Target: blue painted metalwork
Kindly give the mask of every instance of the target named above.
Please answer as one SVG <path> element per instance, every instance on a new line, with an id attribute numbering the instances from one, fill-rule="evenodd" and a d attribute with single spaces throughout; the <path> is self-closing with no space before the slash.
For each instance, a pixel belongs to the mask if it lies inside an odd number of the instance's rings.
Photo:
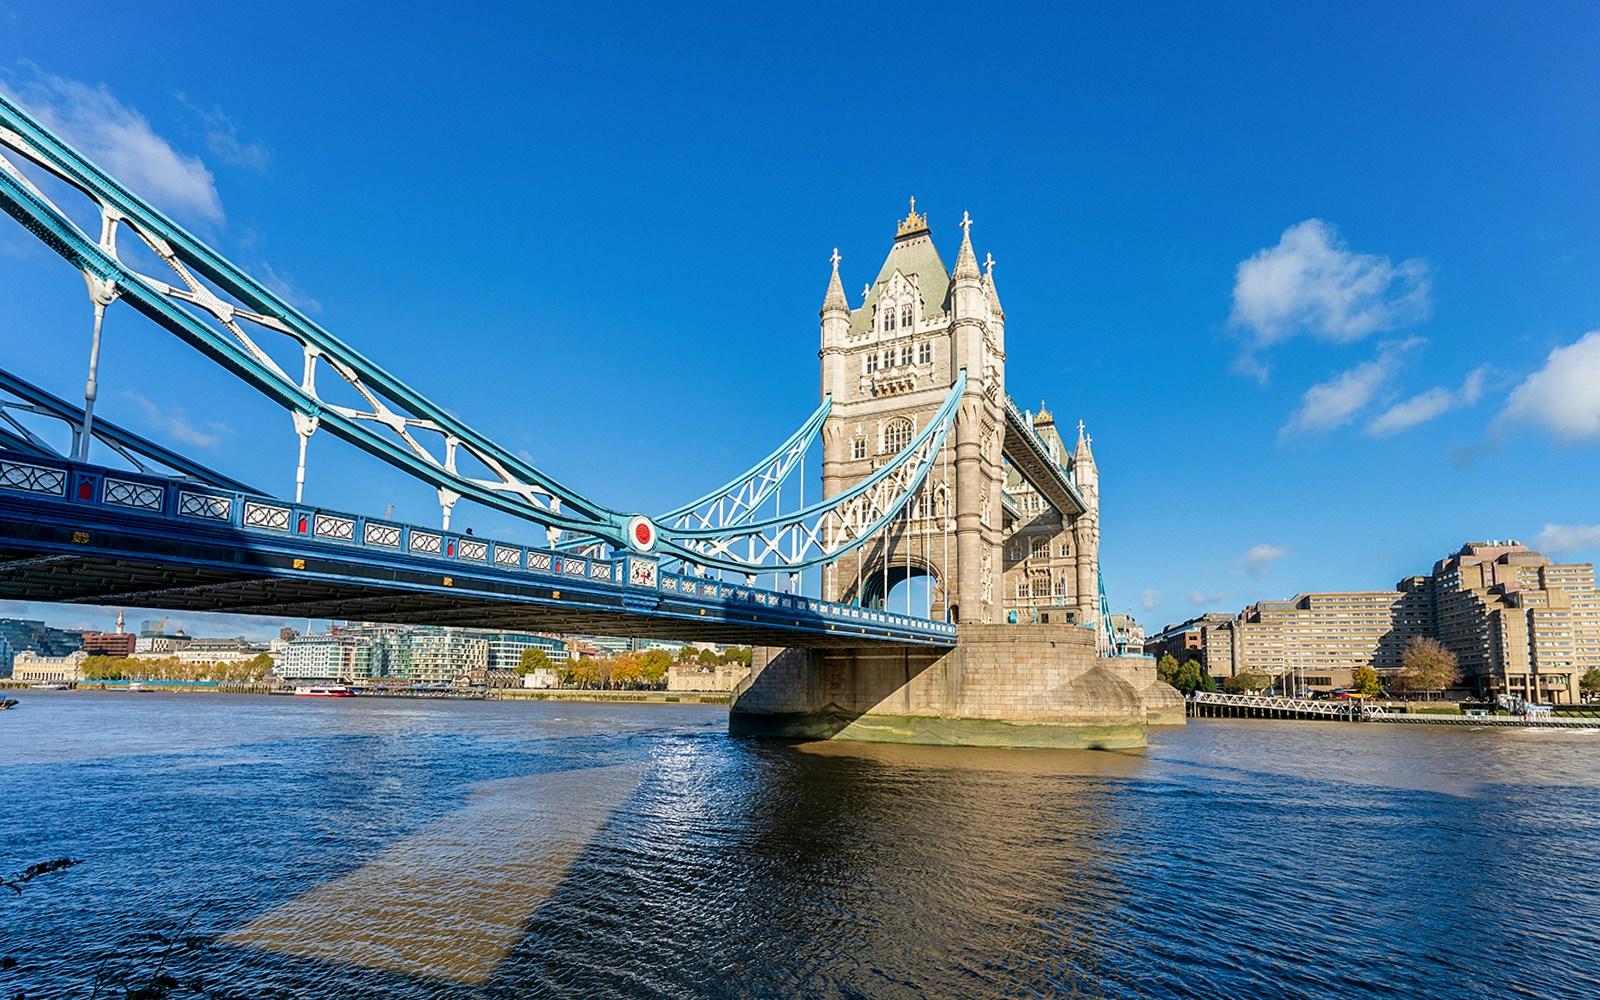
<path id="1" fill-rule="evenodd" d="M 21 405 L 0 398 L 0 423 L 9 424 L 12 430 L 0 427 L 0 442 L 5 447 L 60 459 L 66 459 L 14 417 L 18 411 L 32 412 L 61 422 L 69 428 L 75 444 L 84 424 L 83 410 L 9 372 L 0 369 L 0 392 L 14 397 Z M 152 470 L 147 463 L 159 464 L 189 479 L 240 492 L 258 492 L 248 486 L 110 422 L 100 418 L 93 425 L 92 437 L 103 442 L 125 458 L 140 472 L 159 474 L 159 470 Z"/>
<path id="2" fill-rule="evenodd" d="M 128 552 L 99 542 L 99 533 L 133 528 L 171 543 L 139 555 L 173 567 L 202 564 L 183 553 L 185 544 L 207 540 L 276 557 L 284 564 L 275 575 L 362 585 L 372 578 L 293 567 L 289 560 L 333 560 L 386 573 L 432 574 L 431 583 L 408 577 L 401 587 L 407 591 L 487 596 L 496 600 L 572 607 L 577 601 L 614 612 L 701 623 L 708 619 L 750 629 L 944 646 L 955 645 L 955 625 L 658 570 L 658 561 L 636 554 L 600 559 L 291 503 L 249 493 L 22 453 L 0 451 L 0 548 L 19 548 L 21 533 L 40 526 L 73 529 L 74 538 L 52 543 L 28 539 L 29 551 L 128 559 Z M 557 597 L 504 593 L 507 585 L 549 587 Z M 0 577 L 12 564 L 0 561 Z"/>
<path id="3" fill-rule="evenodd" d="M 638 518 L 579 495 L 475 431 L 343 342 L 109 176 L 4 96 L 0 94 L 0 143 L 90 197 L 98 205 L 102 226 L 98 240 L 85 233 L 36 188 L 20 170 L 0 155 L 0 207 L 85 275 L 98 307 L 120 298 L 293 413 L 302 444 L 321 427 L 438 489 L 446 512 L 461 496 L 560 531 L 598 539 L 619 550 L 630 549 L 627 525 Z M 716 525 L 675 526 L 651 538 L 650 549 L 693 565 L 748 574 L 798 570 L 834 560 L 868 541 L 873 531 L 899 515 L 925 477 L 929 455 L 920 447 L 906 450 L 868 483 L 848 494 L 778 517 L 758 520 L 753 502 Z M 118 227 L 128 228 L 177 274 L 181 287 L 135 272 L 117 256 Z M 246 333 L 245 322 L 258 335 L 289 337 L 303 355 L 304 373 L 297 382 Z M 325 402 L 315 387 L 319 363 L 328 366 L 364 400 L 364 409 Z M 457 470 L 456 452 L 463 451 L 488 469 L 494 478 L 475 478 Z M 764 480 L 758 468 L 734 484 L 754 484 L 762 502 L 777 483 Z M 818 411 L 801 431 L 814 434 L 826 411 Z M 941 446 L 950 420 L 942 419 L 937 437 Z M 700 501 L 716 504 L 717 492 Z"/>

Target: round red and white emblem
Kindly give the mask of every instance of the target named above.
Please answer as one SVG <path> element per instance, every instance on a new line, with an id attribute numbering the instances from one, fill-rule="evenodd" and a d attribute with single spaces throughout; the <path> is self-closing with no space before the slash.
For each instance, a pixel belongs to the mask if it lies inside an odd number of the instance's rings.
<path id="1" fill-rule="evenodd" d="M 641 552 L 649 552 L 653 547 L 656 540 L 656 530 L 649 518 L 643 515 L 635 515 L 628 523 L 628 540 L 631 547 L 635 550 Z"/>

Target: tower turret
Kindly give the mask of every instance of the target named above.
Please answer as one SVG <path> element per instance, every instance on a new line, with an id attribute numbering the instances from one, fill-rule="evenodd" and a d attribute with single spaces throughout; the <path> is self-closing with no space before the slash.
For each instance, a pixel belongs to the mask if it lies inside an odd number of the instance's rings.
<path id="1" fill-rule="evenodd" d="M 844 371 L 843 349 L 849 330 L 851 314 L 842 286 L 839 271 L 840 255 L 835 247 L 831 258 L 832 270 L 820 315 L 821 321 L 821 343 L 822 393 L 833 395 L 836 400 L 842 398 Z"/>

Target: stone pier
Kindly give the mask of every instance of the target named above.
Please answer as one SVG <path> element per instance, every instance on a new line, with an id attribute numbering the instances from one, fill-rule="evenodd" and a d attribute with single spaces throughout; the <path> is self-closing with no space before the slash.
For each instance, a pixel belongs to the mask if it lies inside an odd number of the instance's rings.
<path id="1" fill-rule="evenodd" d="M 1177 691 L 1155 679 L 1154 661 L 1143 657 L 1104 658 L 1097 655 L 1092 631 L 1071 625 L 960 625 L 958 646 L 947 653 L 917 648 L 799 649 L 757 649 L 749 676 L 733 692 L 730 729 L 734 734 L 813 740 L 830 739 L 947 745 L 1119 749 L 1145 747 L 1148 725 L 1184 725 L 1184 704 Z"/>

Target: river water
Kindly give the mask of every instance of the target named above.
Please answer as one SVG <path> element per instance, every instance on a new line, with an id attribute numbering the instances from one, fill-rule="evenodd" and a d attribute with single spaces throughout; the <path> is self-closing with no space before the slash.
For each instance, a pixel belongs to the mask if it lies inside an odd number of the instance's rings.
<path id="1" fill-rule="evenodd" d="M 1155 734 L 1148 752 L 1126 753 L 775 744 L 728 738 L 725 709 L 690 705 L 607 705 L 26 691 L 0 724 L 0 878 L 62 856 L 82 861 L 0 894 L 0 997 L 195 996 L 239 998 L 808 997 L 1600 997 L 1600 734 L 1208 719 Z"/>

